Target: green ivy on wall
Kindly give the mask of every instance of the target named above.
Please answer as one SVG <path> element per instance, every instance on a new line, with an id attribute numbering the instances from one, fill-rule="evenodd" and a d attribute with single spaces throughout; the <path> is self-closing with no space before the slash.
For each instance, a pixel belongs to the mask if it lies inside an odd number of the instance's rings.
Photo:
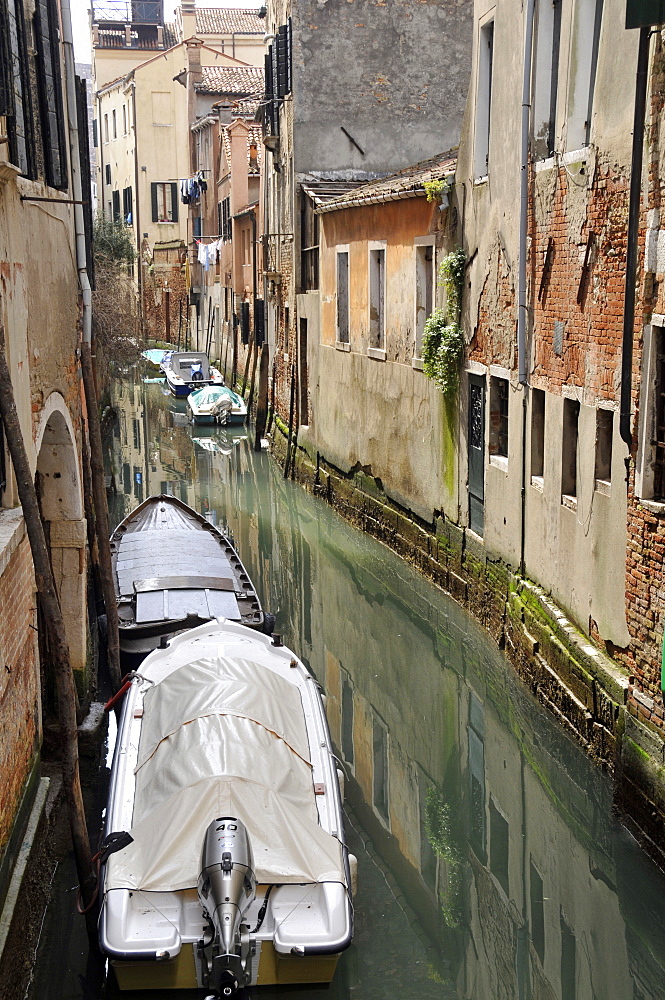
<path id="1" fill-rule="evenodd" d="M 439 284 L 446 289 L 446 309 L 436 308 L 425 324 L 422 351 L 424 373 L 436 383 L 449 398 L 455 395 L 459 386 L 459 373 L 465 346 L 463 333 L 459 325 L 466 258 L 464 250 L 460 246 L 444 258 L 439 267 Z"/>

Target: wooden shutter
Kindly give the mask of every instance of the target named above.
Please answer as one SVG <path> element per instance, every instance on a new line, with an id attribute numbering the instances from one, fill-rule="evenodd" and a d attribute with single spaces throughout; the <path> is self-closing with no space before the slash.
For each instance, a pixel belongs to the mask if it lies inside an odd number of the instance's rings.
<path id="1" fill-rule="evenodd" d="M 9 43 L 9 20 L 6 0 L 0 0 L 0 115 L 7 116 L 12 115 L 14 109 L 11 70 L 11 53 Z"/>
<path id="2" fill-rule="evenodd" d="M 64 112 L 61 87 L 60 58 L 57 30 L 57 13 L 52 0 L 36 0 L 35 11 L 35 19 L 37 50 L 37 71 L 40 117 L 46 176 L 47 183 L 53 187 L 61 189 L 67 186 L 66 140 L 64 126 Z"/>
<path id="3" fill-rule="evenodd" d="M 249 302 L 244 300 L 241 304 L 241 342 L 246 345 L 249 343 L 250 323 Z"/>
<path id="4" fill-rule="evenodd" d="M 25 22 L 22 0 L 8 0 L 7 8 L 9 32 L 10 67 L 13 113 L 7 120 L 11 161 L 26 175 L 32 178 L 36 177 L 36 163 L 29 77 Z"/>
<path id="5" fill-rule="evenodd" d="M 254 304 L 254 315 L 255 345 L 260 348 L 265 343 L 265 322 L 264 299 L 256 298 Z"/>
<path id="6" fill-rule="evenodd" d="M 113 221 L 117 222 L 121 221 L 120 206 L 120 192 L 116 190 L 112 192 L 112 211 Z"/>
<path id="7" fill-rule="evenodd" d="M 286 24 L 279 27 L 276 40 L 277 60 L 276 89 L 278 98 L 282 98 L 289 92 L 288 83 L 288 30 Z"/>
<path id="8" fill-rule="evenodd" d="M 178 222 L 178 186 L 175 182 L 171 184 L 171 188 L 172 222 Z"/>
<path id="9" fill-rule="evenodd" d="M 79 166 L 82 190 L 85 244 L 86 250 L 86 266 L 91 287 L 95 288 L 94 258 L 92 251 L 92 241 L 93 223 L 91 181 L 87 94 L 86 80 L 76 76 L 77 114 L 79 141 Z"/>
<path id="10" fill-rule="evenodd" d="M 151 185 L 151 194 L 152 216 L 152 222 L 159 222 L 158 197 L 158 184 L 154 182 Z"/>

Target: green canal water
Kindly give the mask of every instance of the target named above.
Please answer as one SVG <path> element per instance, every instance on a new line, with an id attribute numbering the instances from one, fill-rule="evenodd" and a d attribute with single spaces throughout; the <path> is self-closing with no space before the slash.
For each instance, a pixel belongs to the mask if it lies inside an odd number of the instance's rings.
<path id="1" fill-rule="evenodd" d="M 255 454 L 244 431 L 195 429 L 187 420 L 185 404 L 132 376 L 117 383 L 106 467 L 114 523 L 149 495 L 164 492 L 177 496 L 230 531 L 267 611 L 277 616 L 275 629 L 308 664 L 326 690 L 329 723 L 346 775 L 347 835 L 359 863 L 355 937 L 330 987 L 250 991 L 256 999 L 304 996 L 339 1000 L 407 997 L 416 1000 L 654 1000 L 665 997 L 665 880 L 613 816 L 611 783 L 527 693 L 498 649 L 466 613 L 383 546 L 347 525 L 326 505 L 287 480 L 267 453 Z M 73 867 L 67 860 L 59 866 L 36 965 L 32 997 L 46 1000 L 117 996 L 112 986 L 100 986 L 100 971 L 73 909 Z"/>

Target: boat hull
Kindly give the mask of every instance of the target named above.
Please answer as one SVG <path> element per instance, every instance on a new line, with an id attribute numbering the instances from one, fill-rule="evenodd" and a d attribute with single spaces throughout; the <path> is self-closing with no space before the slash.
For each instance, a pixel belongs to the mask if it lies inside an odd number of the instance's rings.
<path id="1" fill-rule="evenodd" d="M 271 629 L 270 618 L 263 613 L 254 587 L 230 539 L 194 510 L 174 497 L 162 495 L 148 498 L 123 520 L 111 536 L 112 565 L 118 606 L 120 651 L 127 667 L 136 667 L 148 653 L 162 645 L 175 634 L 222 615 L 256 630 Z"/>
<path id="2" fill-rule="evenodd" d="M 202 839 L 212 826 L 226 821 L 244 824 L 255 860 L 256 883 L 242 911 L 250 932 L 246 986 L 328 983 L 333 978 L 339 957 L 352 940 L 351 865 L 345 841 L 341 793 L 337 767 L 320 690 L 313 676 L 291 650 L 247 628 L 220 619 L 173 638 L 167 648 L 154 651 L 133 680 L 123 702 L 111 774 L 106 815 L 106 837 L 131 835 L 102 861 L 99 945 L 111 962 L 120 990 L 171 990 L 208 987 L 210 928 L 200 893 L 209 869 L 203 867 Z"/>

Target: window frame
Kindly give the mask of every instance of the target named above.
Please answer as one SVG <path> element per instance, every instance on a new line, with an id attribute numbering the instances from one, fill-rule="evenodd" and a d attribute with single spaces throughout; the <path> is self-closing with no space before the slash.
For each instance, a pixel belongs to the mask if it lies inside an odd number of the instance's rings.
<path id="1" fill-rule="evenodd" d="M 426 236 L 414 238 L 415 297 L 414 295 L 414 338 L 412 363 L 414 367 L 422 368 L 422 347 L 427 319 L 431 316 L 435 308 L 436 270 L 436 242 L 434 236 Z M 424 273 L 421 278 L 420 259 L 421 253 L 426 254 L 428 248 L 431 252 L 431 274 Z M 423 314 L 422 321 L 422 328 L 420 331 L 419 314 L 422 310 Z M 429 288 L 425 287 L 424 297 L 422 293 L 422 284 L 429 284 Z M 428 263 L 426 257 L 424 263 Z M 427 271 L 426 267 L 422 270 Z"/>
<path id="2" fill-rule="evenodd" d="M 337 349 L 350 350 L 350 249 L 349 244 L 336 245 L 335 252 L 335 341 Z M 346 293 L 345 330 L 340 324 L 341 313 L 340 282 L 340 260 L 342 256 L 346 258 L 345 276 L 346 280 Z"/>
<path id="3" fill-rule="evenodd" d="M 367 313 L 369 344 L 367 351 L 368 356 L 378 360 L 385 361 L 387 356 L 386 347 L 387 319 L 386 312 L 387 268 L 387 240 L 382 240 L 368 241 L 367 292 L 367 298 L 368 306 Z M 378 294 L 376 317 L 372 316 L 375 299 L 375 289 Z"/>
<path id="4" fill-rule="evenodd" d="M 168 224 L 178 224 L 178 199 L 177 184 L 173 182 L 151 182 L 151 194 L 152 222 L 159 225 Z M 161 205 L 164 209 L 163 215 L 168 216 L 166 192 L 167 188 L 170 190 L 171 198 L 171 218 L 164 217 L 160 217 L 160 189 L 162 189 L 162 203 Z"/>
<path id="5" fill-rule="evenodd" d="M 492 114 L 492 98 L 495 56 L 496 20 L 496 6 L 479 21 L 478 28 L 476 79 L 476 93 L 473 152 L 474 156 L 474 179 L 480 182 L 489 176 Z"/>

